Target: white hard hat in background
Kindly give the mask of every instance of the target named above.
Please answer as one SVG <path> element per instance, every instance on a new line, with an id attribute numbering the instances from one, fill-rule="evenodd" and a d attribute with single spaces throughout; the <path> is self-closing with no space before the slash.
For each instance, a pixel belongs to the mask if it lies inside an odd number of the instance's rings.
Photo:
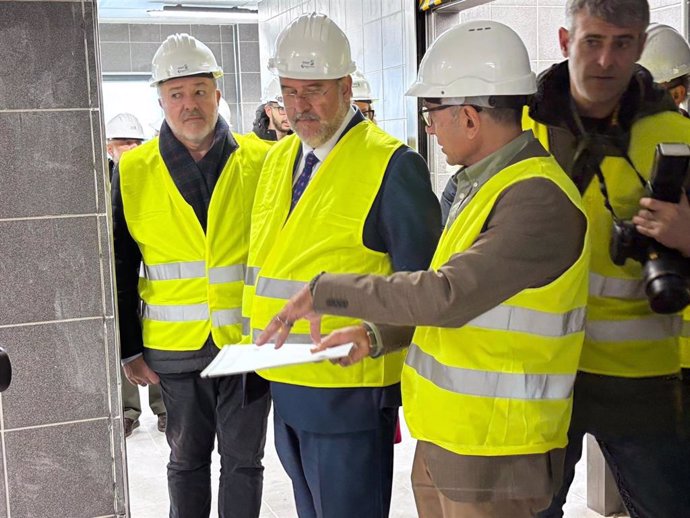
<path id="1" fill-rule="evenodd" d="M 145 138 L 143 129 L 140 123 L 136 117 L 129 113 L 120 113 L 111 119 L 106 125 L 106 137 L 108 140 L 113 139 L 133 139 L 144 140 Z"/>
<path id="2" fill-rule="evenodd" d="M 221 97 L 219 103 L 218 112 L 220 116 L 222 116 L 228 125 L 228 126 L 232 127 L 231 118 L 231 113 L 230 108 L 226 100 Z"/>
<path id="3" fill-rule="evenodd" d="M 352 101 L 376 101 L 374 100 L 370 84 L 365 77 L 359 70 L 356 70 L 351 74 L 352 78 Z"/>
<path id="4" fill-rule="evenodd" d="M 351 74 L 357 68 L 351 58 L 350 44 L 344 33 L 327 15 L 316 13 L 302 15 L 294 20 L 278 35 L 273 56 L 269 59 L 268 67 L 274 74 L 280 77 L 302 80 L 320 80 L 337 79 Z"/>
<path id="5" fill-rule="evenodd" d="M 647 40 L 639 63 L 650 71 L 655 82 L 664 83 L 690 73 L 690 47 L 681 34 L 671 27 L 663 24 L 651 24 L 647 30 Z"/>
<path id="6" fill-rule="evenodd" d="M 152 73 L 151 86 L 156 86 L 160 83 L 170 79 L 201 74 L 212 74 L 216 79 L 222 76 L 223 72 L 210 49 L 200 41 L 190 35 L 182 33 L 168 36 L 155 53 L 152 62 Z"/>
<path id="7" fill-rule="evenodd" d="M 280 107 L 284 107 L 283 97 L 279 79 L 275 76 L 266 87 L 263 91 L 261 102 L 263 103 L 276 102 Z"/>
<path id="8" fill-rule="evenodd" d="M 417 97 L 433 98 L 530 95 L 536 91 L 536 77 L 531 68 L 528 53 L 520 37 L 510 27 L 495 21 L 476 20 L 461 24 L 451 28 L 439 36 L 428 49 L 420 64 L 417 79 L 407 91 L 405 95 Z"/>

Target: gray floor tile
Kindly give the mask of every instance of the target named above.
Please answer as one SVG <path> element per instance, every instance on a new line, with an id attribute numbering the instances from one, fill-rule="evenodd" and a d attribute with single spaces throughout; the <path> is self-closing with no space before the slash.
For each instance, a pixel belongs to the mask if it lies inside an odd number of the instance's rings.
<path id="1" fill-rule="evenodd" d="M 131 516 L 135 518 L 166 518 L 168 511 L 168 501 L 166 479 L 166 466 L 169 450 L 164 435 L 156 430 L 156 418 L 147 407 L 140 417 L 141 424 L 127 440 Z M 293 501 L 291 484 L 280 463 L 273 446 L 272 418 L 269 418 L 269 427 L 264 460 L 265 472 L 263 503 L 260 518 L 297 518 Z M 413 518 L 417 517 L 409 478 L 414 452 L 414 441 L 404 427 L 402 444 L 396 445 L 392 504 L 390 518 Z M 598 514 L 587 509 L 585 490 L 585 465 L 582 461 L 578 466 L 574 483 L 565 508 L 565 518 L 601 518 Z M 214 453 L 212 472 L 214 499 L 212 505 L 211 518 L 217 518 L 216 507 L 216 498 L 219 463 L 218 456 Z"/>

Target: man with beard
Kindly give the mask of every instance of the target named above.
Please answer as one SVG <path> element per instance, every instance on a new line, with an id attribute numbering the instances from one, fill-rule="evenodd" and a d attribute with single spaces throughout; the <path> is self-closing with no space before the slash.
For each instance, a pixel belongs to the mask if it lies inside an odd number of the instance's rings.
<path id="1" fill-rule="evenodd" d="M 287 115 L 295 134 L 276 142 L 269 153 L 259 183 L 252 215 L 252 231 L 243 309 L 250 322 L 252 338 L 256 338 L 291 295 L 321 271 L 373 273 L 427 269 L 440 235 L 440 211 L 423 158 L 367 120 L 351 103 L 353 63 L 348 39 L 339 27 L 325 15 L 313 13 L 296 18 L 279 36 L 269 66 L 279 77 Z M 276 450 L 292 482 L 299 518 L 366 516 L 370 518 L 388 517 L 393 473 L 393 442 L 400 397 L 399 383 L 404 354 L 400 352 L 380 359 L 367 359 L 360 369 L 343 369 L 328 362 L 264 370 L 258 373 L 270 381 L 274 405 Z M 311 344 L 309 328 L 295 323 L 293 340 Z M 321 331 L 326 333 L 353 320 L 349 319 L 324 320 Z M 371 336 L 384 335 L 386 330 L 368 326 Z"/>
<path id="2" fill-rule="evenodd" d="M 160 383 L 168 418 L 166 436 L 171 449 L 168 476 L 171 518 L 202 518 L 210 515 L 211 497 L 211 455 L 217 438 L 221 464 L 218 503 L 218 517 L 257 518 L 260 510 L 263 475 L 262 460 L 269 403 L 266 383 L 254 374 L 213 379 L 200 378 L 199 373 L 212 361 L 222 345 L 238 343 L 242 338 L 241 302 L 249 236 L 250 211 L 258 178 L 265 156 L 265 147 L 243 141 L 238 147 L 225 120 L 217 114 L 221 94 L 216 81 L 223 74 L 208 46 L 186 34 L 169 35 L 153 57 L 151 85 L 156 87 L 165 117 L 159 137 L 125 153 L 113 175 L 113 225 L 122 365 L 130 382 L 144 386 Z M 139 263 L 143 263 L 143 277 L 139 279 Z"/>

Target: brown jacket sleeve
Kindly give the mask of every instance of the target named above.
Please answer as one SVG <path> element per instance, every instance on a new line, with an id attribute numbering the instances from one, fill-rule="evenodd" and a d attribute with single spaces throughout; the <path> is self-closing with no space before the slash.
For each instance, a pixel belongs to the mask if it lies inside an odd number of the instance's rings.
<path id="1" fill-rule="evenodd" d="M 586 227 L 585 217 L 555 184 L 545 179 L 537 178 L 520 182 L 507 189 L 498 199 L 484 229 L 469 249 L 453 256 L 437 271 L 400 272 L 386 277 L 370 275 L 322 275 L 316 284 L 314 292 L 314 307 L 318 312 L 362 318 L 372 322 L 402 326 L 423 325 L 442 327 L 459 327 L 525 289 L 546 285 L 559 276 L 576 261 L 582 250 Z M 387 329 L 384 336 L 391 336 Z"/>

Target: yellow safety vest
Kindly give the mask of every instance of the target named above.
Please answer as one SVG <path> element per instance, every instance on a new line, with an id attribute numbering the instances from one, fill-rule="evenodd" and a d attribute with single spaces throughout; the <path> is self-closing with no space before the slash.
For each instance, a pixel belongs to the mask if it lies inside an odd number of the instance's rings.
<path id="1" fill-rule="evenodd" d="M 592 254 L 586 334 L 581 361 L 580 370 L 597 374 L 626 377 L 647 377 L 677 373 L 680 369 L 678 344 L 681 322 L 680 315 L 661 315 L 652 312 L 645 295 L 641 264 L 630 259 L 621 267 L 612 262 L 609 251 L 612 228 L 612 216 L 605 207 L 598 180 L 594 178 L 583 195 L 583 202 L 591 224 Z M 690 122 L 676 112 L 662 112 L 639 120 L 632 125 L 628 155 L 640 174 L 647 180 L 651 172 L 656 144 L 664 142 L 684 142 L 690 144 Z M 639 199 L 645 195 L 634 171 L 623 157 L 606 157 L 601 165 L 611 203 L 618 217 L 629 219 L 639 211 Z M 549 128 L 523 116 L 523 126 L 530 128 L 548 150 Z"/>
<path id="2" fill-rule="evenodd" d="M 276 144 L 276 141 L 267 140 L 263 139 L 258 136 L 253 132 L 251 132 L 244 134 L 239 134 L 233 133 L 233 135 L 238 142 L 242 142 L 244 140 L 249 140 L 257 143 L 265 148 L 266 152 L 274 145 Z"/>
<path id="3" fill-rule="evenodd" d="M 156 138 L 123 155 L 120 165 L 120 179 L 124 212 L 129 231 L 141 250 L 144 274 L 139 280 L 139 294 L 143 302 L 142 321 L 144 346 L 153 349 L 176 351 L 199 350 L 211 332 L 216 346 L 237 343 L 241 338 L 241 302 L 248 249 L 251 210 L 257 181 L 265 155 L 265 149 L 245 141 L 231 154 L 214 188 L 208 211 L 207 232 L 203 230 L 194 211 L 179 192 L 160 154 Z"/>
<path id="4" fill-rule="evenodd" d="M 301 143 L 296 134 L 283 138 L 269 152 L 259 183 L 253 214 L 248 269 L 243 306 L 245 316 L 251 316 L 251 330 L 253 339 L 282 308 L 288 299 L 306 285 L 314 276 L 323 271 L 334 273 L 391 274 L 392 268 L 389 255 L 366 248 L 363 242 L 363 230 L 366 218 L 381 186 L 388 162 L 401 143 L 372 124 L 363 122 L 356 125 L 343 136 L 320 166 L 289 217 L 293 178 L 293 169 Z M 399 382 L 404 353 L 400 352 L 377 359 L 367 359 L 355 367 L 346 369 L 326 362 L 258 371 L 265 379 L 312 387 L 376 387 L 389 385 Z M 321 335 L 360 321 L 347 317 L 324 316 L 321 323 Z M 308 322 L 301 320 L 294 324 L 289 341 L 300 343 L 311 343 Z"/>
<path id="5" fill-rule="evenodd" d="M 402 389 L 405 419 L 414 438 L 433 443 L 456 454 L 489 456 L 540 453 L 566 445 L 572 404 L 572 390 L 584 336 L 584 324 L 587 296 L 587 274 L 589 255 L 589 240 L 585 237 L 583 249 L 577 261 L 557 279 L 543 287 L 524 290 L 459 328 L 417 327 L 403 370 Z M 480 233 L 500 194 L 511 185 L 530 178 L 546 178 L 554 182 L 583 213 L 578 191 L 552 157 L 534 157 L 521 161 L 502 170 L 483 185 L 451 225 L 445 229 L 432 262 L 432 269 L 437 270 L 453 256 L 470 248 Z"/>

